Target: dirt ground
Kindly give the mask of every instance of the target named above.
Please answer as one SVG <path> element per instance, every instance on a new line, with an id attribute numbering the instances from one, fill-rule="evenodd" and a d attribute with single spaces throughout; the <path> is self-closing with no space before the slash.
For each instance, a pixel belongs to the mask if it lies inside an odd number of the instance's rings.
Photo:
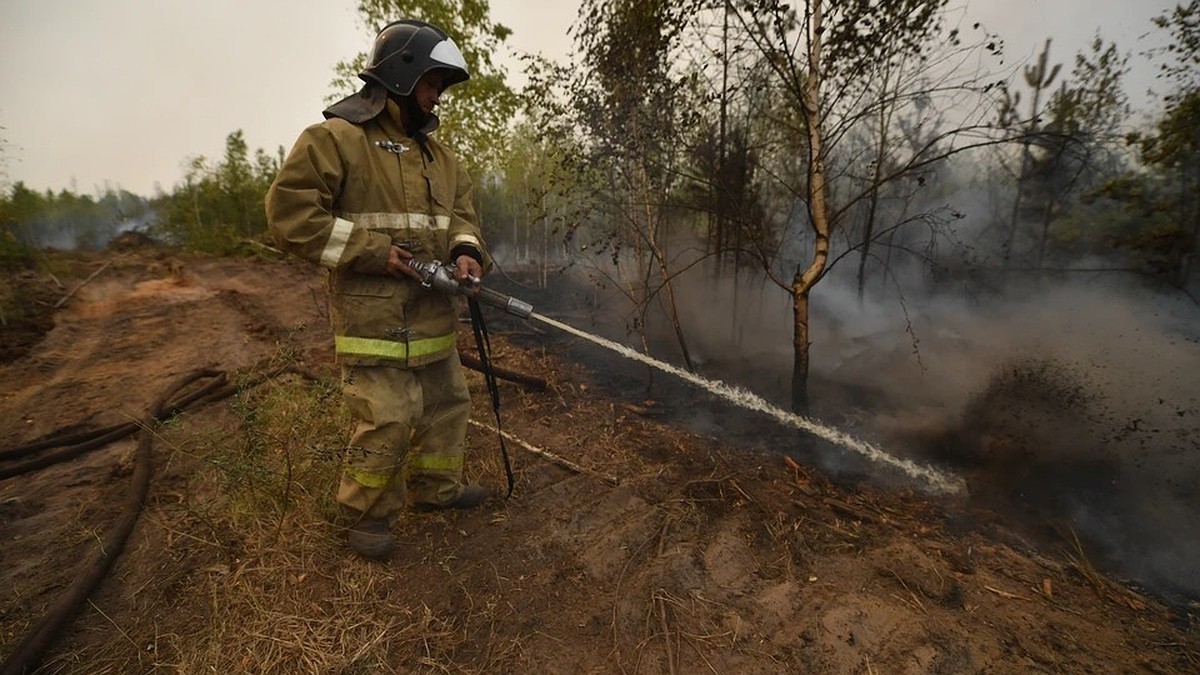
<path id="1" fill-rule="evenodd" d="M 497 366 L 546 379 L 545 392 L 501 381 L 503 428 L 520 441 L 578 465 L 572 469 L 509 441 L 517 489 L 470 513 L 411 514 L 396 526 L 401 549 L 388 565 L 357 560 L 345 550 L 327 492 L 336 476 L 336 437 L 346 429 L 334 386 L 293 378 L 200 407 L 154 429 L 154 481 L 130 542 L 106 579 L 44 655 L 42 673 L 223 672 L 289 673 L 426 672 L 471 673 L 1187 673 L 1200 671 L 1200 638 L 1194 605 L 1165 604 L 1097 572 L 1081 545 L 1033 545 L 980 502 L 834 481 L 790 458 L 674 427 L 653 402 L 607 399 L 594 385 L 604 374 L 564 360 L 559 349 L 537 346 L 531 329 L 517 339 L 503 331 L 491 336 Z M 61 289 L 45 275 L 25 275 L 26 297 L 48 304 L 103 265 L 109 266 L 53 314 L 53 326 L 40 341 L 18 339 L 18 326 L 7 326 L 0 375 L 0 449 L 16 447 L 64 429 L 77 431 L 142 420 L 170 382 L 201 367 L 236 375 L 287 361 L 328 379 L 336 376 L 321 284 L 315 268 L 269 259 L 206 259 L 146 248 L 72 255 L 56 263 Z M 92 556 L 121 509 L 136 462 L 132 436 L 71 461 L 0 481 L 0 654 L 6 659 Z M 504 483 L 495 434 L 478 426 L 472 429 L 469 477 L 499 489 Z M 470 371 L 478 423 L 494 421 L 481 376 Z M 286 495 L 266 501 L 252 486 L 276 485 L 286 471 Z M 259 451 L 276 461 L 239 473 L 237 461 Z M 471 330 L 464 326 L 459 347 L 472 354 Z"/>

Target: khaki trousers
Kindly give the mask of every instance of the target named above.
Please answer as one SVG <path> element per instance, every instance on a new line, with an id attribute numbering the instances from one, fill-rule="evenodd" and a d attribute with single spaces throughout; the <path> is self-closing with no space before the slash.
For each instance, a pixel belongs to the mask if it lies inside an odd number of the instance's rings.
<path id="1" fill-rule="evenodd" d="M 462 493 L 463 453 L 470 411 L 469 391 L 457 353 L 453 352 L 450 357 L 421 367 L 408 369 L 382 366 L 363 367 L 343 366 L 342 373 L 344 399 L 356 426 L 351 437 L 337 497 L 338 502 L 371 517 L 392 521 L 409 503 L 447 505 Z"/>

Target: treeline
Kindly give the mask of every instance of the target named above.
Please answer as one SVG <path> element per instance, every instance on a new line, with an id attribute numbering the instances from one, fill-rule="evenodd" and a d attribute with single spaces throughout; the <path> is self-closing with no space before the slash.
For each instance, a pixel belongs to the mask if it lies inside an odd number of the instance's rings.
<path id="1" fill-rule="evenodd" d="M 155 230 L 172 243 L 189 249 L 220 254 L 232 253 L 243 247 L 246 241 L 262 236 L 266 228 L 264 197 L 280 166 L 284 151 L 280 147 L 273 156 L 259 148 L 251 155 L 241 130 L 227 135 L 224 156 L 213 164 L 202 156 L 192 159 L 184 179 L 169 196 L 163 198 L 159 203 Z"/>
<path id="2" fill-rule="evenodd" d="M 656 321 L 688 368 L 695 366 L 691 338 L 715 331 L 711 297 L 729 291 L 713 281 L 756 277 L 763 281 L 722 315 L 732 324 L 742 320 L 731 310 L 763 296 L 763 285 L 777 287 L 793 314 L 793 404 L 804 408 L 809 365 L 810 298 L 823 281 L 835 277 L 856 286 L 859 302 L 894 300 L 907 316 L 909 299 L 928 292 L 965 292 L 971 297 L 1034 292 L 1065 277 L 1107 276 L 1131 289 L 1147 285 L 1197 295 L 1195 256 L 1200 232 L 1200 161 L 1198 91 L 1200 0 L 1145 20 L 1162 48 L 1150 56 L 1162 69 L 1154 88 L 1166 94 L 1149 125 L 1133 116 L 1127 92 L 1130 53 L 1097 35 L 1091 45 L 1061 64 L 1048 41 L 1035 62 L 1012 69 L 1003 51 L 1003 41 L 947 0 L 812 2 L 673 0 L 584 0 L 574 29 L 576 62 L 564 65 L 530 62 L 526 117 L 495 175 L 506 213 L 527 216 L 511 229 L 515 251 L 533 263 L 585 266 L 596 283 L 620 290 L 628 301 L 628 326 L 642 338 Z"/>
<path id="3" fill-rule="evenodd" d="M 577 28 L 577 64 L 532 64 L 527 127 L 519 127 L 496 174 L 509 193 L 496 212 L 552 221 L 547 230 L 570 236 L 575 252 L 587 248 L 622 288 L 642 287 L 639 305 L 670 290 L 671 278 L 704 256 L 731 268 L 760 269 L 789 292 L 808 292 L 792 283 L 796 267 L 812 265 L 813 282 L 847 266 L 862 295 L 872 285 L 885 289 L 904 268 L 921 268 L 929 281 L 987 277 L 991 285 L 1065 270 L 1098 268 L 1141 274 L 1180 288 L 1194 288 L 1200 212 L 1200 105 L 1197 0 L 1146 21 L 1167 46 L 1153 55 L 1162 70 L 1154 89 L 1165 93 L 1149 124 L 1134 116 L 1126 89 L 1130 55 L 1097 35 L 1089 47 L 1057 64 L 1050 40 L 1033 63 L 1008 73 L 999 37 L 963 21 L 946 1 L 809 3 L 810 14 L 779 2 L 716 3 L 699 0 L 585 0 Z M 521 252 L 539 250 L 515 227 L 510 231 Z"/>
<path id="4" fill-rule="evenodd" d="M 67 249 L 100 247 L 122 231 L 147 228 L 153 219 L 154 211 L 150 201 L 124 190 L 108 188 L 96 197 L 76 194 L 69 190 L 39 192 L 31 190 L 18 181 L 4 194 L 0 195 L 0 264 L 5 270 L 32 266 L 36 250 L 48 248 Z"/>
<path id="5" fill-rule="evenodd" d="M 247 240 L 261 237 L 265 230 L 263 198 L 280 165 L 282 148 L 273 156 L 260 149 L 251 154 L 240 129 L 227 135 L 224 154 L 215 162 L 200 155 L 191 159 L 183 181 L 170 193 L 147 198 L 122 189 L 106 188 L 95 197 L 68 190 L 37 192 L 18 181 L 0 196 L 0 263 L 6 271 L 34 265 L 40 249 L 100 248 L 122 232 L 137 230 L 167 244 L 203 252 L 228 255 L 244 247 Z"/>
<path id="6" fill-rule="evenodd" d="M 996 284 L 1025 273 L 1069 269 L 1087 258 L 1193 290 L 1200 201 L 1200 99 L 1196 81 L 1198 0 L 1148 21 L 1168 46 L 1160 51 L 1162 107 L 1150 124 L 1134 123 L 1125 91 L 1129 54 L 1100 38 L 1062 67 L 1048 43 L 1037 61 L 1012 74 L 955 64 L 1001 62 L 997 37 L 957 20 L 946 0 L 855 3 L 851 8 L 816 2 L 808 15 L 779 2 L 714 3 L 701 0 L 585 0 L 578 19 L 576 63 L 557 65 L 529 59 L 520 125 L 508 124 L 517 99 L 484 49 L 469 50 L 472 84 L 449 97 L 441 138 L 460 151 L 476 178 L 477 205 L 492 246 L 543 271 L 566 263 L 585 264 L 626 292 L 640 326 L 648 309 L 670 302 L 673 279 L 706 257 L 722 268 L 761 271 L 766 280 L 800 297 L 835 268 L 851 268 L 861 295 L 895 286 L 898 271 L 917 269 L 931 282 L 985 278 Z M 98 246 L 114 233 L 135 225 L 177 246 L 228 254 L 265 231 L 262 199 L 284 152 L 250 151 L 241 131 L 234 131 L 219 158 L 196 157 L 172 192 L 145 198 L 114 189 L 93 197 L 66 192 L 34 193 L 18 182 L 0 196 L 0 252 L 8 265 L 38 246 Z M 509 34 L 483 11 L 465 15 L 441 4 L 372 0 L 359 9 L 369 26 L 380 17 L 428 10 L 465 44 L 496 48 Z M 481 110 L 498 101 L 506 127 Z M 352 73 L 356 60 L 338 67 Z"/>

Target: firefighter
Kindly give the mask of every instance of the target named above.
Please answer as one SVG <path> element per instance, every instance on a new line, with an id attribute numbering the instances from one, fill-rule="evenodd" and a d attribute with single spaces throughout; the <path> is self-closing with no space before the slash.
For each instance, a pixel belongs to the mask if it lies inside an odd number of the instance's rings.
<path id="1" fill-rule="evenodd" d="M 480 278 L 490 262 L 471 201 L 472 183 L 453 154 L 429 135 L 439 126 L 434 110 L 443 91 L 470 78 L 465 61 L 455 43 L 440 29 L 423 21 L 403 20 L 390 23 L 379 32 L 361 77 L 364 88 L 324 110 L 325 121 L 304 129 L 283 164 L 265 199 L 268 227 L 282 249 L 326 268 L 331 318 L 345 401 L 354 423 L 337 497 L 348 519 L 348 544 L 354 552 L 372 559 L 388 559 L 396 548 L 390 527 L 404 509 L 474 508 L 486 501 L 488 490 L 462 481 L 463 453 L 470 409 L 469 392 L 456 349 L 457 311 L 451 296 L 423 287 L 406 260 L 436 260 L 451 264 L 456 281 Z"/>

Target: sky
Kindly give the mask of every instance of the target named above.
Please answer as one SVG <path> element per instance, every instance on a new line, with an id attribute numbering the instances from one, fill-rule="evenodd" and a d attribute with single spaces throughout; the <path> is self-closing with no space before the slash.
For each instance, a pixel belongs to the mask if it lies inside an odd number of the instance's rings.
<path id="1" fill-rule="evenodd" d="M 174 189 L 192 156 L 221 157 L 227 134 L 242 129 L 250 148 L 288 148 L 302 128 L 320 119 L 336 63 L 368 49 L 373 35 L 361 22 L 352 0 L 2 0 L 0 8 L 0 187 L 22 180 L 28 187 L 96 194 L 107 188 L 121 188 L 145 196 Z M 1151 19 L 1177 4 L 1172 0 L 961 0 L 971 21 L 979 20 L 1006 40 L 1010 64 L 1035 57 L 1047 37 L 1054 37 L 1053 60 L 1068 63 L 1098 33 L 1140 61 Z M 539 53 L 558 60 L 568 59 L 572 45 L 568 34 L 579 0 L 491 0 L 492 18 L 512 29 L 507 54 L 500 55 L 514 81 L 520 76 L 516 53 Z M 1137 94 L 1150 85 L 1147 65 L 1136 70 Z"/>

